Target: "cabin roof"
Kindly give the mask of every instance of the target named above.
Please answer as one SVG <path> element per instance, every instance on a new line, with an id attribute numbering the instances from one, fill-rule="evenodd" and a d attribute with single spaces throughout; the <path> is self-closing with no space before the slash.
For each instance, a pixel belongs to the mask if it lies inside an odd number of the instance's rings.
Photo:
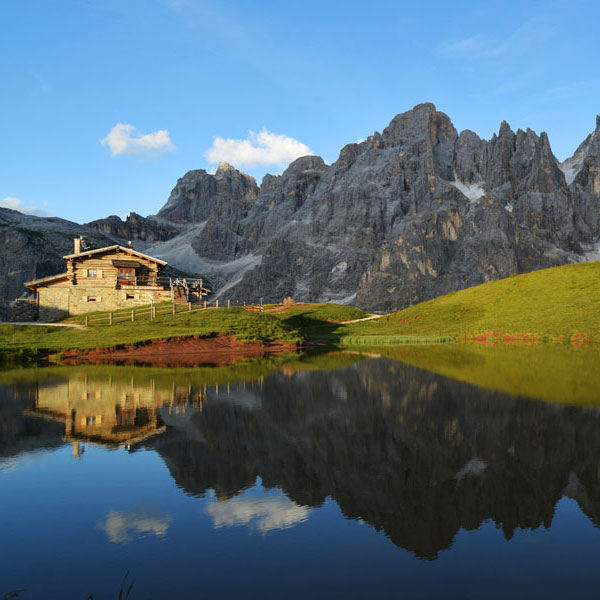
<path id="1" fill-rule="evenodd" d="M 116 250 L 120 250 L 131 255 L 147 259 L 163 266 L 167 265 L 167 262 L 143 253 L 136 251 L 131 248 L 118 245 L 114 245 L 106 247 L 68 255 L 63 256 L 64 260 L 83 258 L 91 256 L 95 254 L 108 252 Z"/>
<path id="2" fill-rule="evenodd" d="M 29 281 L 24 283 L 25 287 L 32 289 L 51 282 L 56 280 L 67 279 L 69 273 L 64 273 L 53 275 L 38 279 Z"/>

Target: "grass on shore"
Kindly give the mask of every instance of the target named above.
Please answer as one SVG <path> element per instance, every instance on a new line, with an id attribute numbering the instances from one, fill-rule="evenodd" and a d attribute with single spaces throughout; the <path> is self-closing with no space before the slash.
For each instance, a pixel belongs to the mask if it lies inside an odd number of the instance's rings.
<path id="1" fill-rule="evenodd" d="M 126 344 L 134 344 L 156 339 L 164 339 L 188 336 L 209 336 L 216 333 L 233 336 L 241 341 L 254 341 L 270 339 L 277 339 L 293 344 L 300 344 L 304 340 L 300 332 L 273 315 L 246 311 L 241 308 L 206 310 L 174 315 L 162 315 L 151 321 L 121 322 L 111 325 L 96 325 L 87 329 L 79 329 L 45 326 L 27 326 L 5 325 L 0 326 L 0 347 L 6 352 L 27 351 L 106 348 Z"/>

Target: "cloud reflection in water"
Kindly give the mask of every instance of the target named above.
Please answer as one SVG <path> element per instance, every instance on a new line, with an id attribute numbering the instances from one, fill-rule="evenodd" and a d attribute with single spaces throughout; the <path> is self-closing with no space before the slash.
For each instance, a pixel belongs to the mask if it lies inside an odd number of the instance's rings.
<path id="1" fill-rule="evenodd" d="M 204 511 L 211 517 L 215 528 L 244 525 L 263 534 L 274 530 L 287 529 L 307 520 L 310 512 L 308 507 L 297 505 L 286 497 L 277 498 L 273 497 L 252 498 L 248 497 L 238 497 L 225 501 L 208 503 Z"/>
<path id="2" fill-rule="evenodd" d="M 166 537 L 167 530 L 172 520 L 172 516 L 168 515 L 161 515 L 157 510 L 145 510 L 145 509 L 120 512 L 111 509 L 106 519 L 99 522 L 97 528 L 105 532 L 110 541 L 117 544 L 127 544 L 137 538 L 151 536 L 151 535 L 162 538 Z"/>

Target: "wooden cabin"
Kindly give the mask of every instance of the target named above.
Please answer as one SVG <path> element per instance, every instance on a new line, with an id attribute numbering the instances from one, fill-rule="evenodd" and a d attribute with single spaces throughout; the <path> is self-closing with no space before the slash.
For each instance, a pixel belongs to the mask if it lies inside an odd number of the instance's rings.
<path id="1" fill-rule="evenodd" d="M 153 302 L 173 301 L 177 300 L 192 301 L 186 280 L 180 280 L 161 276 L 161 272 L 167 262 L 139 252 L 129 247 L 115 245 L 98 249 L 86 250 L 82 247 L 83 240 L 77 237 L 74 241 L 74 252 L 63 257 L 66 263 L 66 272 L 24 283 L 26 287 L 36 292 L 39 319 L 44 321 L 58 319 L 73 315 L 96 311 L 110 311 Z M 194 300 L 202 297 L 204 291 L 200 279 L 200 284 L 195 286 Z"/>

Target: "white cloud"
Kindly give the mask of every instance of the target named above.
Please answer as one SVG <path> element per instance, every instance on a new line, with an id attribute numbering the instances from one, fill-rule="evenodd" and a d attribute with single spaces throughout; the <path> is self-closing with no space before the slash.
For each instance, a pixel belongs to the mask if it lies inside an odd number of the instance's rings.
<path id="1" fill-rule="evenodd" d="M 204 154 L 211 163 L 217 163 L 222 161 L 230 163 L 236 166 L 263 166 L 274 165 L 283 167 L 299 157 L 313 154 L 309 147 L 298 140 L 282 134 L 275 134 L 264 129 L 257 133 L 250 131 L 247 139 L 227 139 L 220 137 L 215 137 L 212 147 Z"/>
<path id="2" fill-rule="evenodd" d="M 307 520 L 310 510 L 306 507 L 297 505 L 286 497 L 280 498 L 267 497 L 259 498 L 250 498 L 238 497 L 222 502 L 211 502 L 205 508 L 205 512 L 212 517 L 215 529 L 226 526 L 244 525 L 257 530 L 263 534 L 273 530 L 285 529 Z"/>
<path id="3" fill-rule="evenodd" d="M 29 214 L 37 216 L 46 217 L 51 215 L 47 211 L 39 208 L 34 203 L 27 203 L 20 199 L 15 197 L 6 197 L 4 198 L 0 198 L 0 207 L 15 210 L 25 214 Z"/>
<path id="4" fill-rule="evenodd" d="M 97 528 L 105 532 L 111 542 L 119 544 L 127 544 L 137 537 L 141 537 L 153 535 L 157 537 L 164 538 L 173 517 L 166 515 L 161 515 L 155 511 L 138 510 L 122 512 L 111 510 L 105 520 L 98 523 Z"/>
<path id="5" fill-rule="evenodd" d="M 113 157 L 122 154 L 147 155 L 153 156 L 160 153 L 174 150 L 175 148 L 171 141 L 167 130 L 160 130 L 147 134 L 139 134 L 133 125 L 125 123 L 117 123 L 110 131 L 106 137 L 101 140 L 102 146 L 108 146 Z"/>

